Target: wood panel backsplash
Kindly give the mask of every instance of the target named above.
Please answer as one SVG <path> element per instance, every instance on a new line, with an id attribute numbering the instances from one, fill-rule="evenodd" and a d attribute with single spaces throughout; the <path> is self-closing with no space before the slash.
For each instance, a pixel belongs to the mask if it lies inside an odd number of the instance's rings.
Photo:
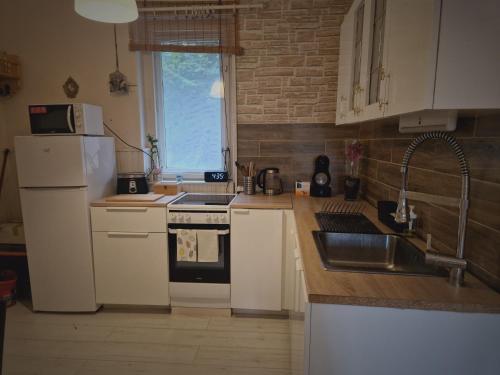
<path id="1" fill-rule="evenodd" d="M 496 289 L 500 291 L 500 220 L 500 115 L 492 115 L 476 118 L 460 118 L 457 129 L 453 134 L 463 148 L 471 170 L 471 185 L 469 219 L 467 229 L 465 254 L 472 272 Z M 397 200 L 401 179 L 400 167 L 404 152 L 415 135 L 398 133 L 398 124 L 367 123 L 360 126 L 359 135 L 364 146 L 364 156 L 361 169 L 363 194 L 370 203 L 375 205 L 378 200 Z M 447 145 L 439 141 L 429 141 L 419 147 L 410 162 L 409 177 L 409 189 L 417 191 L 447 196 L 459 197 L 461 188 L 458 162 L 455 155 Z M 455 254 L 458 226 L 458 210 L 412 201 L 419 216 L 418 233 L 423 238 L 431 232 L 434 247 L 443 252 Z"/>
<path id="2" fill-rule="evenodd" d="M 339 126 L 327 124 L 238 124 L 238 160 L 244 162 L 255 161 L 258 168 L 269 167 L 279 167 L 286 190 L 291 191 L 295 180 L 311 181 L 314 158 L 323 152 L 330 157 L 334 193 L 341 193 L 345 169 L 344 145 L 346 139 L 360 138 L 364 147 L 364 156 L 361 163 L 362 194 L 375 207 L 378 200 L 397 200 L 401 179 L 400 167 L 404 152 L 415 134 L 399 134 L 397 122 L 374 122 L 357 125 Z M 466 255 L 471 271 L 500 292 L 500 114 L 475 118 L 461 118 L 457 130 L 452 133 L 463 147 L 471 169 L 471 200 L 466 240 Z M 409 186 L 411 190 L 456 197 L 460 196 L 460 177 L 457 159 L 447 145 L 438 141 L 429 141 L 418 148 L 410 163 Z M 442 252 L 454 254 L 457 236 L 458 210 L 417 202 L 410 202 L 416 206 L 416 211 L 419 216 L 418 233 L 423 239 L 430 232 L 433 238 L 433 245 Z"/>
<path id="3" fill-rule="evenodd" d="M 343 178 L 345 172 L 344 139 L 357 138 L 359 131 L 357 126 L 336 126 L 332 124 L 238 124 L 238 161 L 245 163 L 254 161 L 258 169 L 269 167 L 279 167 L 285 191 L 293 191 L 295 180 L 310 181 L 313 173 L 315 158 L 321 154 L 326 154 L 330 159 L 330 169 L 332 176 L 332 188 L 335 193 L 342 192 Z"/>

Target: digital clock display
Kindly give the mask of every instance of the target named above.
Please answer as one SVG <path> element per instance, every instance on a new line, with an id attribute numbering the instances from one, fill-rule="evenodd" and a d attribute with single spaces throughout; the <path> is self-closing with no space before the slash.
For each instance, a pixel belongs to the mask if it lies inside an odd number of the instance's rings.
<path id="1" fill-rule="evenodd" d="M 228 173 L 223 171 L 209 171 L 204 173 L 204 181 L 207 182 L 227 182 L 228 180 Z"/>

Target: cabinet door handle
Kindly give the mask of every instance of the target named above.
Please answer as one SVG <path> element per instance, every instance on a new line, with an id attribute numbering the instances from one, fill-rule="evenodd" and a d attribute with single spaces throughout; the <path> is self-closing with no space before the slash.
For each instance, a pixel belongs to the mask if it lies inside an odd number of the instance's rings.
<path id="1" fill-rule="evenodd" d="M 236 214 L 246 215 L 250 213 L 250 210 L 246 209 L 233 209 L 232 212 Z"/>
<path id="2" fill-rule="evenodd" d="M 149 209 L 146 207 L 107 207 L 106 210 L 108 212 L 145 212 Z"/>
<path id="3" fill-rule="evenodd" d="M 149 233 L 133 232 L 107 232 L 108 237 L 120 237 L 139 238 L 145 238 L 149 236 Z"/>
<path id="4" fill-rule="evenodd" d="M 302 263 L 300 259 L 296 259 L 296 271 L 303 271 L 303 268 Z"/>

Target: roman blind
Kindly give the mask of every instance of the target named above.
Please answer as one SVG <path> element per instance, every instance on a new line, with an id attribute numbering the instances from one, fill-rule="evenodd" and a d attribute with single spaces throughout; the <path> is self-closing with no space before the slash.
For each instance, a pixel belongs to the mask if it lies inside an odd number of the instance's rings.
<path id="1" fill-rule="evenodd" d="M 193 2 L 143 0 L 137 2 L 139 9 L 139 18 L 128 26 L 130 38 L 129 49 L 133 51 L 187 52 L 242 54 L 239 44 L 238 29 L 238 10 L 230 7 L 236 2 L 218 1 L 197 1 L 193 6 Z"/>

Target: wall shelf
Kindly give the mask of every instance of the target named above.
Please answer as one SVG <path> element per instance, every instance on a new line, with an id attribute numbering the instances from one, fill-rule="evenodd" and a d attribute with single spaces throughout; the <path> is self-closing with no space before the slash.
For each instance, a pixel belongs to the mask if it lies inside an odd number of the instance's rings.
<path id="1" fill-rule="evenodd" d="M 18 57 L 14 55 L 9 55 L 4 52 L 0 52 L 0 97 L 8 97 L 14 95 L 18 91 L 20 87 L 21 73 L 21 66 L 20 61 Z"/>

